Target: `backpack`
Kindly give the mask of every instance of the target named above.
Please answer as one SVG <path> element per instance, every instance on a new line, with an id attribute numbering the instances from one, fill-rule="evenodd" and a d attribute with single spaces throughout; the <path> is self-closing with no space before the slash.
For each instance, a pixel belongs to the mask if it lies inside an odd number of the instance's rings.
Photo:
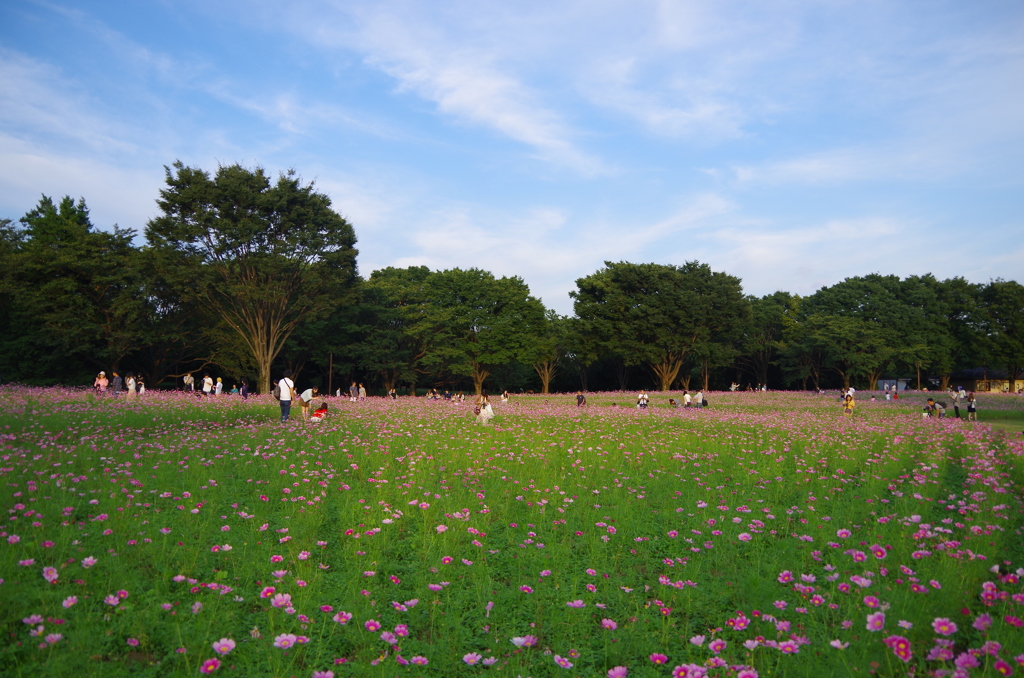
<path id="1" fill-rule="evenodd" d="M 281 389 L 279 384 L 275 384 L 275 385 L 272 391 L 272 396 L 276 399 L 280 400 L 281 394 Z"/>

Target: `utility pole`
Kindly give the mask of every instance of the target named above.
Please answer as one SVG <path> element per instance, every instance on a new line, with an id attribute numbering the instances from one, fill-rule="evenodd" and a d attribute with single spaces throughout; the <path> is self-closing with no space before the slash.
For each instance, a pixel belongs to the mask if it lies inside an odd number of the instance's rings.
<path id="1" fill-rule="evenodd" d="M 328 395 L 333 395 L 332 381 L 333 373 L 333 351 L 329 355 L 329 376 Z"/>

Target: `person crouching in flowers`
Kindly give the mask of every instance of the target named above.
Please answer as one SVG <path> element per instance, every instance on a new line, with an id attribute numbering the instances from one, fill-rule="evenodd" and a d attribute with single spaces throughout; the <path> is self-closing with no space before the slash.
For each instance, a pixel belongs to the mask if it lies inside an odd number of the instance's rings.
<path id="1" fill-rule="evenodd" d="M 318 422 L 322 421 L 328 412 L 328 406 L 326 401 L 322 401 L 318 406 L 313 412 L 310 417 L 310 421 L 314 422 Z"/>
<path id="2" fill-rule="evenodd" d="M 484 425 L 488 425 L 495 415 L 487 395 L 483 394 L 479 405 L 473 409 L 476 416 L 475 422 Z"/>

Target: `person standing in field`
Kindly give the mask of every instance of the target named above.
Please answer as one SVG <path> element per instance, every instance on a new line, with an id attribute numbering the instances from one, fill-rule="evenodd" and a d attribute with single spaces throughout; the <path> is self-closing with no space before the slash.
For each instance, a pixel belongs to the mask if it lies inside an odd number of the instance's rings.
<path id="1" fill-rule="evenodd" d="M 137 394 L 136 387 L 136 381 L 134 376 L 130 373 L 126 375 L 125 383 L 127 390 L 127 400 L 134 400 Z"/>
<path id="2" fill-rule="evenodd" d="M 192 373 L 186 373 L 183 378 L 184 389 L 190 392 L 194 392 L 195 388 L 195 381 Z"/>
<path id="3" fill-rule="evenodd" d="M 476 423 L 484 425 L 488 425 L 495 415 L 492 407 L 486 394 L 483 394 L 479 405 L 475 408 L 476 418 Z"/>
<path id="4" fill-rule="evenodd" d="M 124 380 L 116 370 L 113 374 L 113 379 L 111 385 L 111 389 L 112 393 L 116 398 L 124 388 Z"/>
<path id="5" fill-rule="evenodd" d="M 350 402 L 357 402 L 358 398 L 358 389 L 357 382 L 353 381 L 349 389 Z"/>
<path id="6" fill-rule="evenodd" d="M 136 379 L 136 389 L 139 396 L 145 395 L 145 387 L 144 380 L 142 375 L 138 375 Z"/>
<path id="7" fill-rule="evenodd" d="M 585 396 L 581 390 L 577 392 L 576 399 L 578 407 L 582 407 L 586 405 L 586 400 Z"/>
<path id="8" fill-rule="evenodd" d="M 202 387 L 203 395 L 208 397 L 212 395 L 214 384 L 213 380 L 208 373 L 204 375 Z"/>
<path id="9" fill-rule="evenodd" d="M 692 398 L 688 392 L 688 390 L 684 390 L 683 399 L 683 408 L 690 408 L 692 405 Z"/>
<path id="10" fill-rule="evenodd" d="M 214 391 L 215 395 L 222 395 L 223 391 L 223 382 L 221 376 L 216 379 L 215 389 Z"/>
<path id="11" fill-rule="evenodd" d="M 106 376 L 104 371 L 100 371 L 94 381 L 93 385 L 95 390 L 101 394 L 105 392 L 109 384 Z"/>
<path id="12" fill-rule="evenodd" d="M 249 395 L 249 388 L 247 380 L 244 377 L 241 381 L 240 393 L 243 399 L 243 400 L 247 400 Z"/>
<path id="13" fill-rule="evenodd" d="M 292 370 L 285 370 L 282 378 L 277 385 L 279 402 L 281 414 L 281 423 L 288 422 L 294 391 L 294 383 L 291 378 Z"/>
<path id="14" fill-rule="evenodd" d="M 968 421 L 977 421 L 977 404 L 974 392 L 970 392 L 967 397 L 967 417 Z"/>
<path id="15" fill-rule="evenodd" d="M 693 397 L 693 406 L 697 408 L 702 408 L 704 399 L 703 392 L 702 390 L 698 390 L 698 391 Z"/>
<path id="16" fill-rule="evenodd" d="M 641 409 L 645 409 L 648 407 L 649 397 L 645 390 L 643 388 L 637 397 L 637 408 Z"/>
<path id="17" fill-rule="evenodd" d="M 361 402 L 366 399 L 366 390 L 364 384 L 360 383 L 358 389 L 358 398 Z"/>
<path id="18" fill-rule="evenodd" d="M 843 414 L 847 416 L 852 416 L 855 406 L 855 402 L 853 396 L 848 393 L 845 397 L 843 403 Z"/>

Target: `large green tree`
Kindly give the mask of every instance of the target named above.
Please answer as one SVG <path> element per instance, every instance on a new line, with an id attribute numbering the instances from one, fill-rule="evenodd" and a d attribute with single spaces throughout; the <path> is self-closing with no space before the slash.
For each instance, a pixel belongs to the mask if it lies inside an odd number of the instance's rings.
<path id="1" fill-rule="evenodd" d="M 423 358 L 425 365 L 445 368 L 453 373 L 467 376 L 472 379 L 476 393 L 481 393 L 484 381 L 497 366 L 528 359 L 528 350 L 543 329 L 545 309 L 540 301 L 531 295 L 525 282 L 517 276 L 496 278 L 491 273 L 477 269 L 453 269 L 432 273 L 428 280 L 428 296 L 425 310 L 437 332 L 437 340 L 428 349 Z"/>
<path id="2" fill-rule="evenodd" d="M 157 202 L 162 213 L 148 223 L 145 235 L 156 254 L 162 272 L 184 295 L 202 305 L 234 331 L 251 354 L 257 368 L 260 390 L 269 391 L 271 365 L 298 324 L 330 314 L 340 303 L 346 303 L 356 280 L 355 234 L 350 224 L 332 209 L 330 198 L 299 180 L 293 171 L 281 174 L 274 183 L 262 168 L 249 169 L 238 165 L 222 166 L 213 174 L 178 162 L 166 169 L 166 186 Z"/>
<path id="3" fill-rule="evenodd" d="M 5 338 L 6 348 L 32 363 L 37 376 L 49 371 L 58 381 L 81 376 L 61 374 L 77 359 L 92 369 L 119 369 L 121 361 L 141 343 L 141 324 L 148 314 L 138 250 L 133 244 L 134 231 L 115 227 L 108 231 L 96 229 L 91 222 L 85 201 L 65 197 L 57 202 L 44 195 L 35 208 L 22 217 L 18 228 L 8 224 L 4 229 L 5 288 L 10 297 L 8 321 L 18 325 Z"/>
<path id="4" fill-rule="evenodd" d="M 749 313 L 749 305 L 743 295 L 739 279 L 724 273 L 712 271 L 708 265 L 693 261 L 680 266 L 605 262 L 605 268 L 576 281 L 577 289 L 570 293 L 582 331 L 596 339 L 604 355 L 619 356 L 625 365 L 647 365 L 662 390 L 669 390 L 686 362 L 697 357 L 710 357 L 721 354 L 707 346 L 712 342 L 727 343 L 736 337 Z"/>
<path id="5" fill-rule="evenodd" d="M 997 279 L 986 286 L 982 293 L 987 319 L 986 323 L 992 358 L 1007 368 L 1010 390 L 1015 392 L 1017 376 L 1024 365 L 1024 286 L 1016 282 Z"/>

